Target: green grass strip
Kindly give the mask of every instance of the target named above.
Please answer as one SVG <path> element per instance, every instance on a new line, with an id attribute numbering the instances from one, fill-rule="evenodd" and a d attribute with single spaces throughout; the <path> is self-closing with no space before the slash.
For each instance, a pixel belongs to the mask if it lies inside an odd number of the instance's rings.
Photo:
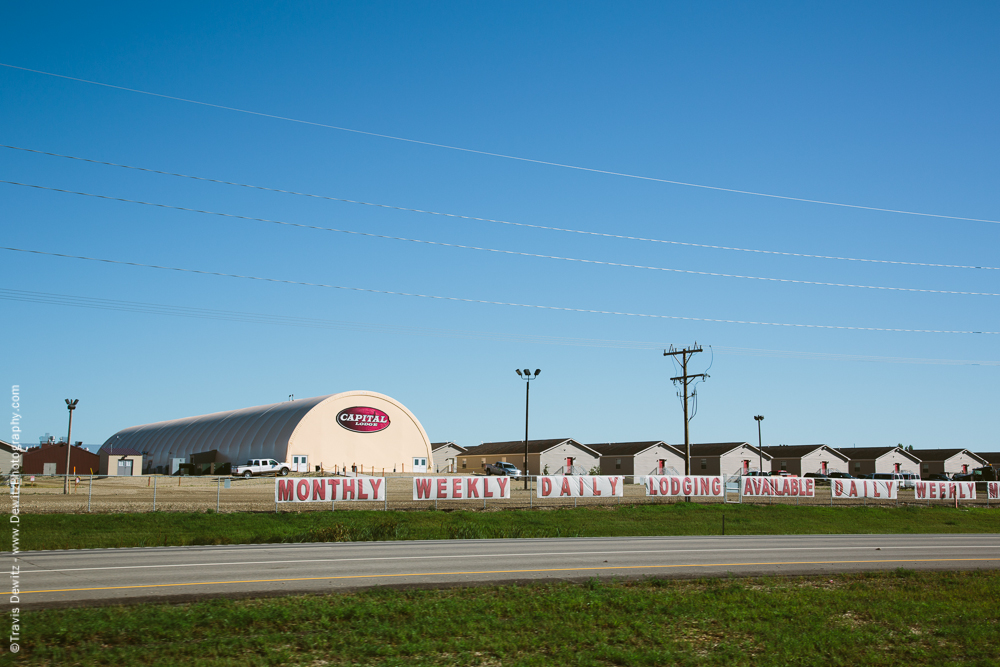
<path id="1" fill-rule="evenodd" d="M 105 515 L 61 514 L 21 515 L 20 550 L 137 547 L 189 545 L 435 539 L 699 535 L 721 535 L 723 513 L 727 535 L 955 533 L 1000 533 L 1000 510 L 979 508 L 915 507 L 894 508 L 767 505 L 707 505 L 692 503 L 598 507 L 550 510 L 460 511 L 371 511 L 252 513 L 152 513 Z M 11 551 L 11 530 L 0 533 L 0 549 Z"/>
<path id="2" fill-rule="evenodd" d="M 867 665 L 998 665 L 1000 572 L 919 572 L 899 570 L 889 572 L 780 579 L 648 580 L 627 582 L 558 583 L 441 590 L 371 590 L 355 593 L 232 601 L 220 599 L 180 605 L 146 604 L 137 606 L 34 611 L 22 614 L 23 647 L 19 656 L 0 656 L 0 663 L 27 665 L 187 665 L 212 667 L 290 665 L 581 665 L 759 665 L 820 665 L 824 667 Z"/>

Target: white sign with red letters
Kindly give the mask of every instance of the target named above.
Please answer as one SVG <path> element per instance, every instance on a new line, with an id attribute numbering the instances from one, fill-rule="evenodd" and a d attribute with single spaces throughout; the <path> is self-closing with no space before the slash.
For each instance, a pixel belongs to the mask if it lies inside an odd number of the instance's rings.
<path id="1" fill-rule="evenodd" d="M 724 477 L 720 476 L 647 476 L 645 486 L 647 496 L 684 496 L 707 497 L 724 497 L 726 492 Z"/>
<path id="2" fill-rule="evenodd" d="M 275 483 L 275 502 L 308 502 L 369 500 L 370 501 L 384 501 L 386 497 L 386 482 L 385 478 L 363 477 L 334 477 L 330 478 L 276 478 Z"/>
<path id="3" fill-rule="evenodd" d="M 951 500 L 976 499 L 975 482 L 916 481 L 915 486 L 915 499 L 920 500 Z"/>
<path id="4" fill-rule="evenodd" d="M 502 476 L 494 477 L 466 476 L 456 477 L 413 477 L 413 500 L 456 500 L 502 498 L 510 498 L 510 488 L 511 478 Z"/>
<path id="5" fill-rule="evenodd" d="M 740 488 L 741 496 L 762 497 L 815 497 L 815 480 L 811 478 L 776 476 L 771 477 L 757 476 L 746 476 L 741 479 Z"/>
<path id="6" fill-rule="evenodd" d="M 896 499 L 898 490 L 899 482 L 895 480 L 839 479 L 831 479 L 831 486 L 833 498 L 869 498 Z"/>
<path id="7" fill-rule="evenodd" d="M 987 498 L 990 500 L 995 500 L 1000 499 L 1000 482 L 987 482 Z"/>
<path id="8" fill-rule="evenodd" d="M 537 480 L 537 489 L 536 494 L 538 498 L 555 498 L 610 497 L 622 497 L 624 481 L 623 476 L 540 476 Z"/>

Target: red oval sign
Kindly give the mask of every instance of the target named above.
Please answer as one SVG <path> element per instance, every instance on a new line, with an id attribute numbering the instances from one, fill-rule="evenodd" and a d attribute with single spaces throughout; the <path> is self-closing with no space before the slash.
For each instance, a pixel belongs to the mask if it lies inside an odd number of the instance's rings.
<path id="1" fill-rule="evenodd" d="M 339 412 L 337 416 L 337 422 L 346 429 L 357 432 L 366 433 L 381 431 L 390 425 L 389 416 L 384 412 L 375 408 L 358 406 L 345 409 Z"/>

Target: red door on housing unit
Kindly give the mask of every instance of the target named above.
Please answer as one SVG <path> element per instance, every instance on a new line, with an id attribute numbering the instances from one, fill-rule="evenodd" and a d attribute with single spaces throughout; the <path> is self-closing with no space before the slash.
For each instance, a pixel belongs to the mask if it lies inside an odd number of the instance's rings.
<path id="1" fill-rule="evenodd" d="M 900 472 L 901 464 L 897 462 L 897 463 L 894 464 L 894 471 L 895 473 L 899 473 Z"/>
<path id="2" fill-rule="evenodd" d="M 743 460 L 742 463 L 742 470 L 743 474 L 745 474 L 749 472 L 749 460 Z"/>
<path id="3" fill-rule="evenodd" d="M 822 460 L 821 465 L 821 474 L 825 475 L 828 474 L 828 462 Z"/>
<path id="4" fill-rule="evenodd" d="M 656 463 L 658 463 L 657 468 L 658 472 L 656 473 L 663 476 L 665 469 L 665 463 L 666 463 L 665 459 L 661 459 Z"/>

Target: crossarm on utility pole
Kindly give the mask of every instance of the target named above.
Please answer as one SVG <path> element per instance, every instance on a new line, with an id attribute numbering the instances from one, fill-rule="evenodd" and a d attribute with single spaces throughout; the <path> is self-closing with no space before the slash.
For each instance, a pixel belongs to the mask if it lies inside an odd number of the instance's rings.
<path id="1" fill-rule="evenodd" d="M 690 447 L 688 405 L 688 385 L 690 380 L 697 378 L 707 379 L 708 375 L 704 373 L 689 375 L 687 371 L 688 360 L 694 354 L 702 351 L 702 348 L 695 343 L 694 347 L 678 350 L 672 349 L 664 351 L 664 356 L 680 356 L 682 375 L 670 379 L 674 382 L 681 382 L 681 394 L 683 410 L 685 450 L 685 475 L 691 475 L 690 456 Z"/>

